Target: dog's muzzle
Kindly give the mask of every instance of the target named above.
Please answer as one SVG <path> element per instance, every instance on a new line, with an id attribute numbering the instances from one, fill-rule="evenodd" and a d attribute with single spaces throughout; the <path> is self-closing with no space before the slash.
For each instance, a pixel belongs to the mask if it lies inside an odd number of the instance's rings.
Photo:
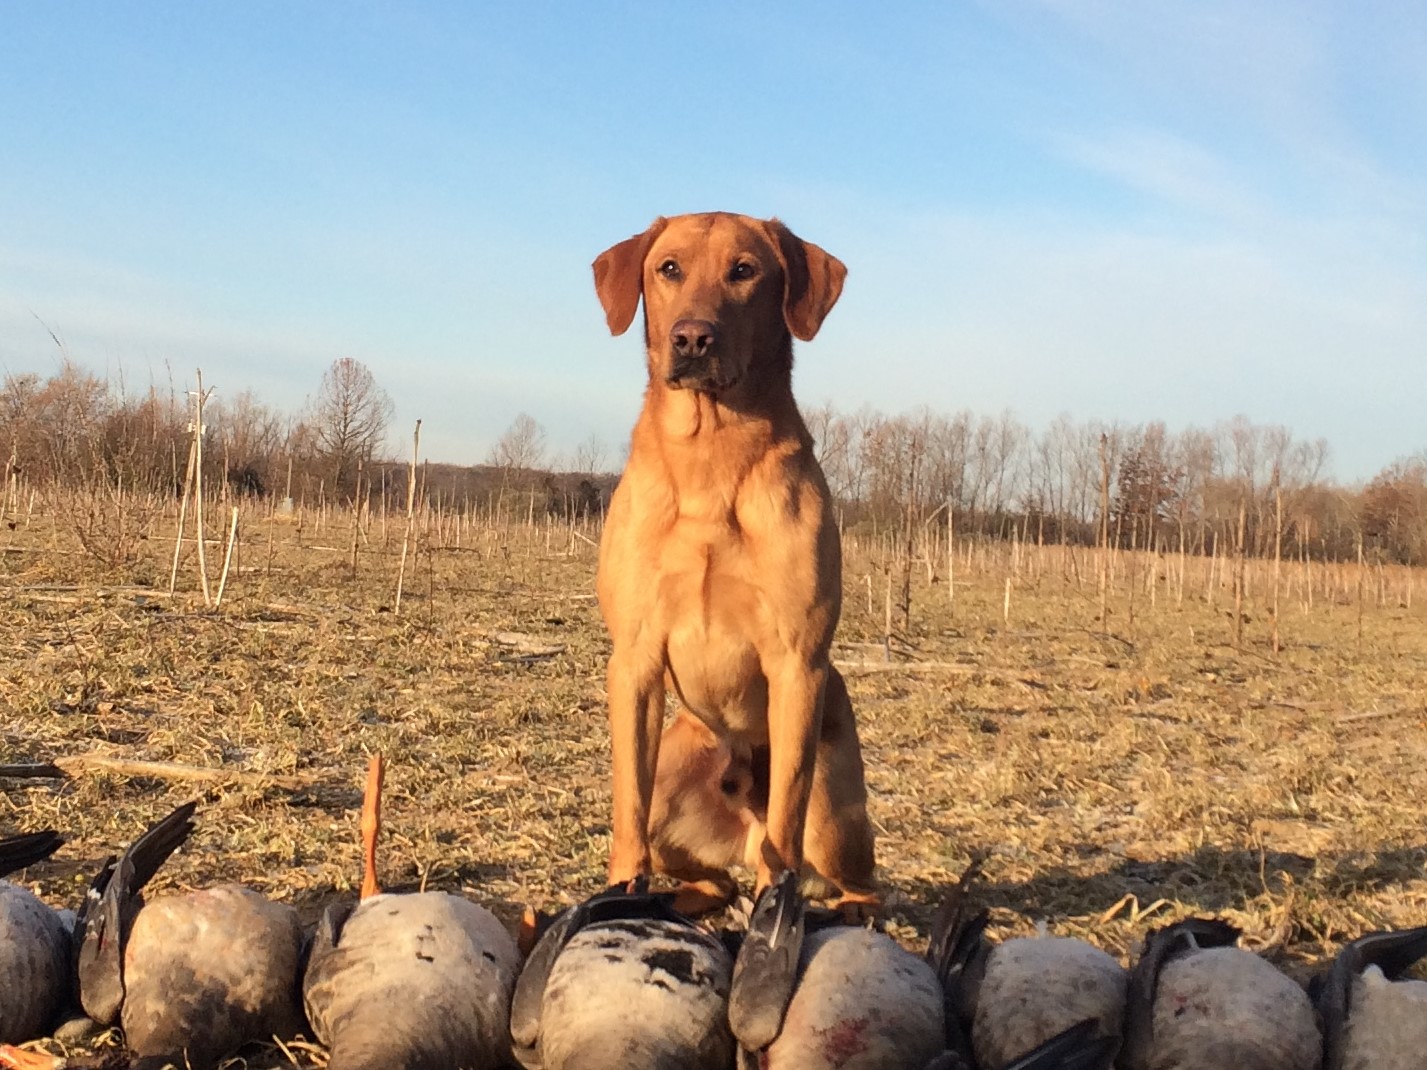
<path id="1" fill-rule="evenodd" d="M 711 390 L 721 385 L 718 380 L 714 361 L 706 357 L 691 357 L 675 355 L 666 378 L 667 383 L 673 387 L 683 389 Z"/>
<path id="2" fill-rule="evenodd" d="M 677 321 L 670 330 L 669 341 L 672 359 L 666 380 L 670 386 L 681 389 L 712 390 L 722 386 L 718 374 L 718 361 L 715 355 L 718 333 L 716 325 L 706 320 L 685 318 Z"/>

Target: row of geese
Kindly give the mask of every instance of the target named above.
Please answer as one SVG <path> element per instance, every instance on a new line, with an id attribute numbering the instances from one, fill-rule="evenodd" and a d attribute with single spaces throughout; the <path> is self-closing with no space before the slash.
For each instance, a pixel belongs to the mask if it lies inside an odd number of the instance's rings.
<path id="1" fill-rule="evenodd" d="M 144 900 L 141 889 L 194 829 L 195 803 L 180 806 L 103 867 L 78 913 L 52 909 L 24 888 L 0 880 L 0 1068 L 46 1070 L 101 1065 L 211 1069 L 246 1043 L 314 1034 L 329 1050 L 328 1070 L 856 1070 L 1331 1070 L 1424 1070 L 1427 1066 L 1427 983 L 1403 977 L 1427 952 L 1427 928 L 1371 934 L 1348 944 L 1307 990 L 1237 943 L 1239 932 L 1221 920 L 1190 919 L 1151 932 L 1133 971 L 1085 941 L 1043 936 L 987 941 L 987 913 L 969 911 L 966 877 L 941 904 L 926 955 L 915 956 L 878 929 L 844 926 L 803 902 L 795 876 L 786 874 L 759 897 L 745 932 L 715 934 L 673 911 L 669 896 L 634 887 L 611 889 L 549 920 L 527 914 L 523 944 L 485 907 L 444 892 L 382 894 L 375 878 L 382 766 L 379 756 L 369 770 L 362 820 L 364 874 L 359 902 L 330 906 L 308 936 L 293 909 L 236 884 Z M 121 1026 L 126 1048 L 102 1058 L 66 1060 L 15 1045 L 48 1036 L 63 1015 L 80 1011 L 102 1027 Z M 0 878 L 48 857 L 62 844 L 55 832 L 0 839 Z"/>

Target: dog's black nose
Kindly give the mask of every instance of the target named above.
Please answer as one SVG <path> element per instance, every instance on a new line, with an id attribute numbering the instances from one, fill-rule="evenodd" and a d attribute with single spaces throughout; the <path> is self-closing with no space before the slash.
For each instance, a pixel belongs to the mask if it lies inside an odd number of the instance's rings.
<path id="1" fill-rule="evenodd" d="M 672 326 L 670 337 L 674 354 L 679 357 L 695 358 L 707 356 L 715 344 L 717 336 L 715 324 L 705 320 L 681 319 Z"/>

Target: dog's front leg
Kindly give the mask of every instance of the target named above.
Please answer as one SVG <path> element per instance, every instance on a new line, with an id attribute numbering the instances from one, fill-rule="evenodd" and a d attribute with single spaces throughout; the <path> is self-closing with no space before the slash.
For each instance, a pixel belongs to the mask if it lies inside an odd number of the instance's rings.
<path id="1" fill-rule="evenodd" d="M 662 651 L 616 645 L 610 660 L 607 675 L 613 778 L 612 841 L 608 871 L 610 885 L 623 884 L 652 872 L 648 827 L 662 726 L 664 700 Z"/>
<path id="2" fill-rule="evenodd" d="M 766 667 L 769 686 L 768 717 L 770 772 L 766 834 L 757 872 L 757 890 L 762 891 L 784 868 L 800 872 L 803 862 L 803 838 L 813 780 L 822 713 L 822 698 L 828 672 L 827 662 L 810 665 L 806 659 L 790 654 L 780 665 Z"/>

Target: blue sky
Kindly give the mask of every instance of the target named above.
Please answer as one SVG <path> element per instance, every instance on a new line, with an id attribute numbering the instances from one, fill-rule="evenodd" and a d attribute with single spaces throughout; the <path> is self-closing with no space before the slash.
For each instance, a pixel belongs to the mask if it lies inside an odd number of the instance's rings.
<path id="1" fill-rule="evenodd" d="M 364 360 L 396 400 L 395 444 L 422 418 L 424 451 L 437 460 L 478 461 L 519 411 L 541 420 L 558 450 L 597 433 L 615 456 L 636 413 L 644 374 L 637 333 L 610 340 L 590 284 L 589 261 L 660 214 L 715 208 L 778 216 L 849 264 L 845 296 L 814 343 L 799 348 L 796 388 L 805 404 L 1013 412 L 1035 427 L 1066 411 L 1076 418 L 1209 425 L 1239 413 L 1330 441 L 1337 476 L 1354 480 L 1427 443 L 1427 8 L 1411 2 L 1322 3 L 1008 0 L 996 3 L 712 5 L 403 3 L 84 3 L 6 5 L 0 48 L 0 371 L 52 371 L 59 357 L 41 319 L 80 362 L 140 385 L 203 374 L 223 395 L 249 388 L 279 407 L 297 408 L 335 357 Z"/>

